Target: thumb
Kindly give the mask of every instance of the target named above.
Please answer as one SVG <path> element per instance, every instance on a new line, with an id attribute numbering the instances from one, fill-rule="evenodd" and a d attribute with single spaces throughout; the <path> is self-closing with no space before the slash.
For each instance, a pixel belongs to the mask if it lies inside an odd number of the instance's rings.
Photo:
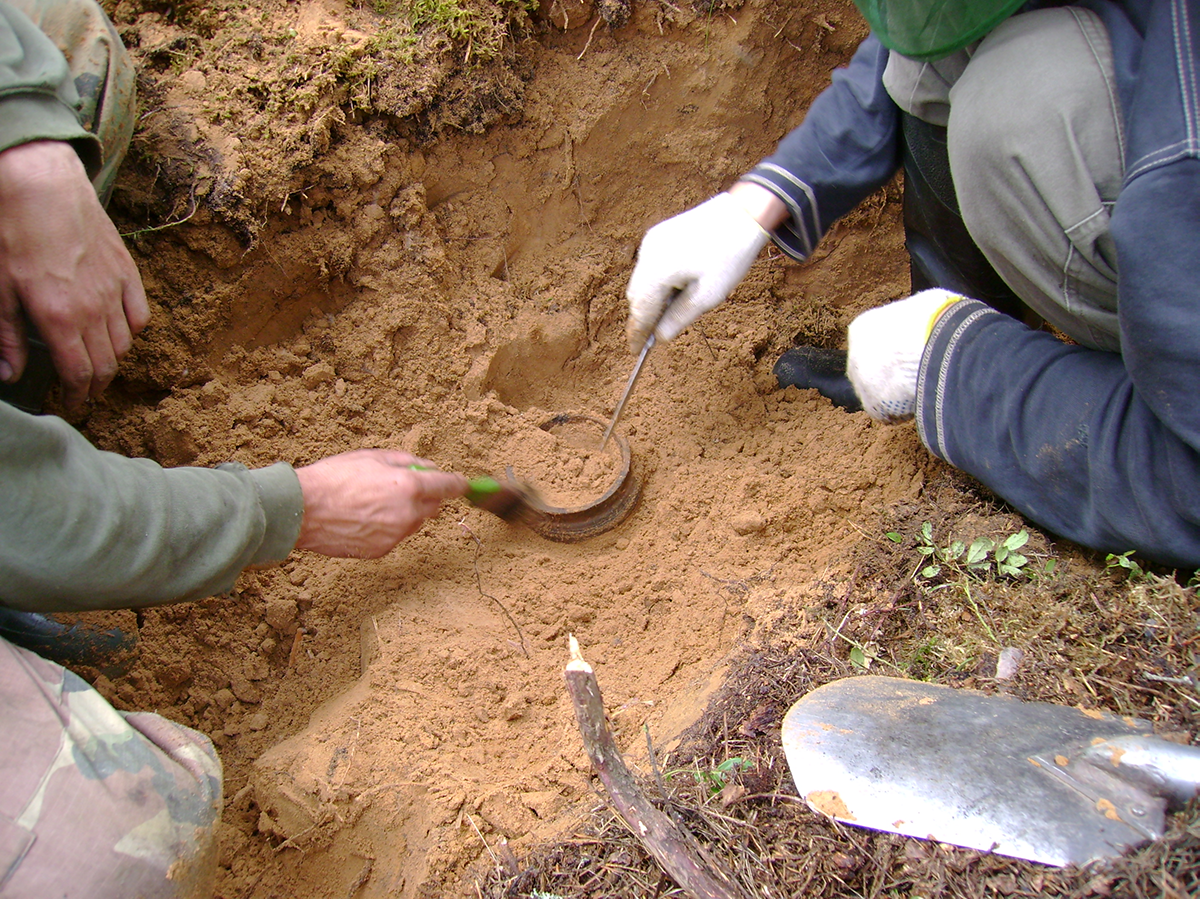
<path id="1" fill-rule="evenodd" d="M 0 382 L 13 383 L 20 379 L 28 360 L 28 347 L 23 313 L 15 298 L 8 297 L 0 301 Z"/>

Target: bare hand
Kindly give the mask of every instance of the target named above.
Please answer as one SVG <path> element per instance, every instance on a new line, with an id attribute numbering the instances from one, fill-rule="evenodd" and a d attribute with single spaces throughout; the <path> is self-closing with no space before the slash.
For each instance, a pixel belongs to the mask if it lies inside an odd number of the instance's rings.
<path id="1" fill-rule="evenodd" d="M 0 154 L 0 381 L 13 382 L 21 377 L 29 355 L 21 309 L 46 341 L 62 384 L 64 405 L 76 409 L 86 398 L 97 396 L 114 378 L 119 360 L 131 349 L 133 336 L 147 324 L 150 315 L 141 279 L 133 259 L 97 197 L 81 161 L 68 143 L 57 141 L 37 141 L 10 148 Z"/>
<path id="2" fill-rule="evenodd" d="M 442 501 L 464 495 L 468 489 L 468 480 L 461 475 L 434 470 L 432 463 L 403 452 L 377 449 L 364 449 L 333 456 L 297 470 L 304 499 L 304 513 L 297 547 L 336 557 L 377 558 L 384 555 L 403 539 L 418 530 L 425 520 L 437 514 Z M 412 470 L 414 464 L 426 470 Z"/>

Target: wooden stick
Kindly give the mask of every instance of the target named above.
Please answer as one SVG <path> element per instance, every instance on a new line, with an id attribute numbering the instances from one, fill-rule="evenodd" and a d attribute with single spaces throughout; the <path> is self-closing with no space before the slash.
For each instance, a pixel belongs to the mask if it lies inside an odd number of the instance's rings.
<path id="1" fill-rule="evenodd" d="M 695 899 L 746 899 L 729 877 L 704 861 L 694 838 L 651 804 L 639 790 L 617 747 L 607 723 L 602 697 L 592 668 L 582 657 L 577 640 L 572 634 L 569 638 L 570 657 L 564 675 L 587 753 L 616 810 L 632 832 L 680 887 Z"/>

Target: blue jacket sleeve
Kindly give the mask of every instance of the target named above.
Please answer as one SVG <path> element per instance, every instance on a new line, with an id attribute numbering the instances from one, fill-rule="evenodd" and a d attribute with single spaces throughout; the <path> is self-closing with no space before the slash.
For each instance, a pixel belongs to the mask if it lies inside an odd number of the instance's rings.
<path id="1" fill-rule="evenodd" d="M 771 235 L 778 246 L 795 259 L 805 260 L 831 225 L 891 178 L 900 164 L 899 110 L 884 88 L 882 78 L 889 52 L 871 35 L 859 47 L 846 68 L 835 70 L 831 84 L 813 101 L 802 123 L 782 140 L 775 151 L 741 179 L 764 186 L 785 202 L 791 217 Z"/>

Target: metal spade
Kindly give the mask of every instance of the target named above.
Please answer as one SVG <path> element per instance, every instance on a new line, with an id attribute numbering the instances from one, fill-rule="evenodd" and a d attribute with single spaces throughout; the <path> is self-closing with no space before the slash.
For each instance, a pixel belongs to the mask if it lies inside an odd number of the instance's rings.
<path id="1" fill-rule="evenodd" d="M 797 789 L 812 809 L 843 822 L 1059 866 L 1113 857 L 1164 834 L 1166 811 L 1180 808 L 1200 791 L 1200 747 L 1180 745 L 1152 735 L 1150 725 L 1135 719 L 894 678 L 862 675 L 833 682 L 811 692 L 791 706 L 782 726 L 783 746 Z"/>

